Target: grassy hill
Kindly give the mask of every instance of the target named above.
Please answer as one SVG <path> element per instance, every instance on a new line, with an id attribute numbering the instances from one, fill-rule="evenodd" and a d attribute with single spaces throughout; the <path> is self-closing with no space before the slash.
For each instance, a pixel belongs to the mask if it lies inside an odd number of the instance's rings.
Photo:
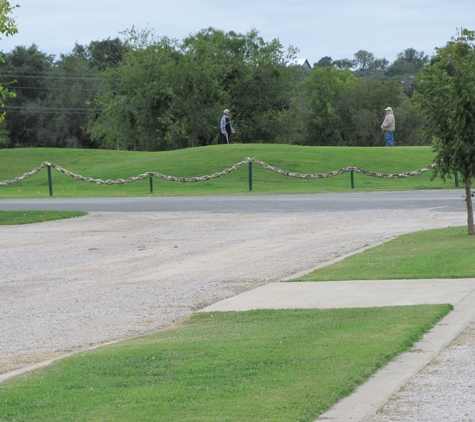
<path id="1" fill-rule="evenodd" d="M 429 147 L 366 148 L 338 147 L 309 147 L 268 144 L 235 144 L 211 146 L 164 152 L 139 152 L 100 150 L 35 148 L 27 149 L 0 149 L 0 182 L 21 176 L 47 160 L 68 170 L 86 177 L 117 180 L 124 179 L 151 171 L 178 177 L 188 177 L 209 175 L 229 167 L 247 157 L 257 157 L 271 165 L 286 170 L 299 173 L 325 173 L 349 166 L 355 166 L 371 171 L 385 173 L 401 173 L 423 168 L 432 163 L 434 155 Z M 210 181 L 194 183 L 173 182 L 154 178 L 154 191 L 151 195 L 148 179 L 122 185 L 97 185 L 76 180 L 52 169 L 54 197 L 139 196 L 159 195 L 164 196 L 232 194 L 248 194 L 248 165 L 232 173 Z M 351 186 L 349 173 L 325 179 L 309 180 L 293 178 L 279 175 L 253 163 L 253 194 L 298 193 L 312 193 L 330 191 L 350 191 Z M 438 178 L 431 182 L 432 170 L 419 176 L 396 180 L 380 179 L 355 173 L 355 190 L 389 190 L 453 188 L 453 181 L 445 184 Z M 49 196 L 47 170 L 43 169 L 37 174 L 21 182 L 6 186 L 0 186 L 0 199 L 45 197 Z"/>

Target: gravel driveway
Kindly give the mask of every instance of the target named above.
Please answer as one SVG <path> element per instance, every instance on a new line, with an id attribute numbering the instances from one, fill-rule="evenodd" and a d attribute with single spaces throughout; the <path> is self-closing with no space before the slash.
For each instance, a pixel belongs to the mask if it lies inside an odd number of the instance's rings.
<path id="1" fill-rule="evenodd" d="M 191 314 L 207 305 L 260 285 L 316 266 L 369 245 L 374 245 L 400 234 L 425 229 L 465 224 L 466 213 L 439 212 L 422 209 L 409 211 L 364 211 L 321 213 L 254 213 L 244 214 L 199 212 L 127 213 L 91 213 L 87 217 L 22 226 L 0 226 L 0 374 L 63 354 L 157 330 Z"/>
<path id="2" fill-rule="evenodd" d="M 416 374 L 397 392 L 388 401 L 385 405 L 374 414 L 365 420 L 365 422 L 389 422 L 393 421 L 402 422 L 475 422 L 475 323 L 471 323 L 458 338 L 457 338 L 433 360 Z"/>

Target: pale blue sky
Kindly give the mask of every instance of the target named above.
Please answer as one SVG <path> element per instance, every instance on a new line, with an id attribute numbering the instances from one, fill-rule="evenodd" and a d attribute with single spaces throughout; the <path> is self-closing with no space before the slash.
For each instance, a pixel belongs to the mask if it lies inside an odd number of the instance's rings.
<path id="1" fill-rule="evenodd" d="M 277 37 L 285 47 L 292 45 L 300 49 L 299 57 L 308 59 L 311 64 L 328 55 L 334 59 L 351 58 L 360 49 L 372 52 L 378 58 L 386 57 L 390 61 L 395 60 L 397 54 L 410 46 L 429 55 L 434 53 L 434 48 L 444 46 L 460 27 L 475 29 L 475 0 L 405 0 L 385 1 L 379 0 L 341 1 L 295 0 L 291 1 L 247 0 L 228 2 L 213 0 L 43 0 L 10 0 L 11 5 L 18 3 L 21 7 L 14 11 L 19 30 L 19 34 L 0 40 L 0 50 L 9 51 L 15 46 L 37 44 L 42 51 L 51 54 L 69 53 L 76 42 L 87 45 L 91 41 L 119 37 L 119 32 L 134 26 L 138 29 L 153 28 L 157 36 L 163 35 L 181 40 L 190 34 L 211 26 L 220 29 L 246 33 L 252 28 L 257 28 L 266 41 Z"/>

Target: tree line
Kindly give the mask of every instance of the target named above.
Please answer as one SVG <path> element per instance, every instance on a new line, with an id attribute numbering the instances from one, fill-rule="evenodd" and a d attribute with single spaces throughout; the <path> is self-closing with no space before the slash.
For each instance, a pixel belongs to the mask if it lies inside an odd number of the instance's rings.
<path id="1" fill-rule="evenodd" d="M 218 123 L 225 108 L 231 109 L 233 124 L 237 131 L 233 141 L 244 143 L 281 143 L 303 145 L 380 146 L 384 144 L 380 127 L 386 106 L 392 106 L 397 120 L 396 145 L 419 145 L 429 142 L 420 132 L 427 120 L 413 107 L 414 78 L 430 58 L 410 47 L 399 54 L 393 64 L 361 49 L 351 60 L 322 57 L 310 70 L 296 65 L 297 49 L 293 47 L 284 48 L 277 38 L 266 42 L 255 29 L 245 34 L 221 31 L 212 28 L 204 29 L 180 41 L 157 36 L 150 30 L 131 29 L 122 32 L 122 38 L 94 41 L 87 45 L 76 44 L 72 51 L 57 58 L 41 51 L 37 45 L 15 47 L 11 52 L 0 52 L 5 62 L 0 64 L 1 83 L 14 97 L 4 99 L 6 117 L 0 127 L 0 147 L 74 147 L 153 151 L 178 149 L 217 143 Z"/>

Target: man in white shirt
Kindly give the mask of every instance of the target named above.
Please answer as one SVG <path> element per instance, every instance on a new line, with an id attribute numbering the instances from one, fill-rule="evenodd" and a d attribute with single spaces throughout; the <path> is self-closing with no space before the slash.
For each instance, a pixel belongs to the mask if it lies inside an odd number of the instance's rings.
<path id="1" fill-rule="evenodd" d="M 386 114 L 386 116 L 382 125 L 381 126 L 382 130 L 384 131 L 386 144 L 387 147 L 391 147 L 394 146 L 394 139 L 395 123 L 395 119 L 393 113 L 393 111 L 391 107 L 387 107 L 385 110 Z"/>

